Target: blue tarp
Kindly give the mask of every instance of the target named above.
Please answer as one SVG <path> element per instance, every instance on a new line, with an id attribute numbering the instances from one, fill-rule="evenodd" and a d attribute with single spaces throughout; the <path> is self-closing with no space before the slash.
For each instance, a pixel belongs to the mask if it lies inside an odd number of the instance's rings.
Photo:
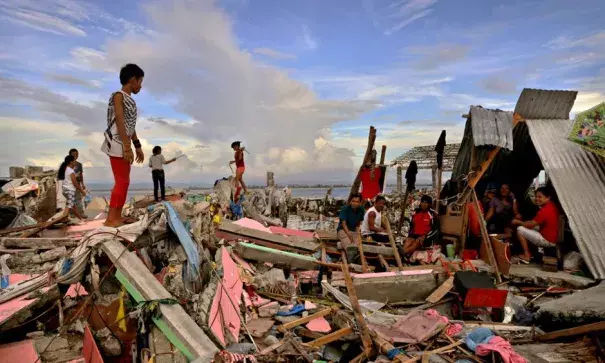
<path id="1" fill-rule="evenodd" d="M 169 202 L 162 202 L 167 212 L 167 218 L 169 226 L 177 236 L 186 253 L 188 259 L 187 263 L 187 267 L 184 271 L 184 277 L 186 281 L 195 281 L 199 276 L 199 267 L 200 263 L 197 245 L 192 239 L 190 234 L 180 219 L 177 212 Z"/>

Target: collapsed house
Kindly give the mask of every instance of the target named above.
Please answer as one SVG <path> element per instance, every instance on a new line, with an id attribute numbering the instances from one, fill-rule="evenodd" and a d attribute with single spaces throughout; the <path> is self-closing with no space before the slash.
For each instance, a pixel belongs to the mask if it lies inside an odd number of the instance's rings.
<path id="1" fill-rule="evenodd" d="M 102 227 L 103 217 L 73 227 L 58 219 L 22 227 L 0 229 L 0 263 L 5 283 L 0 293 L 0 357 L 22 362 L 110 361 L 197 362 L 484 362 L 500 360 L 512 362 L 597 362 L 603 355 L 600 332 L 605 331 L 605 312 L 601 306 L 603 287 L 596 280 L 563 272 L 543 272 L 540 266 L 509 265 L 505 268 L 498 240 L 483 234 L 481 246 L 494 254 L 483 261 L 452 258 L 428 251 L 415 263 L 401 259 L 398 247 L 406 235 L 406 228 L 389 229 L 389 243 L 360 242 L 358 258 L 350 262 L 337 243 L 338 208 L 343 204 L 329 196 L 314 200 L 296 200 L 286 188 L 277 188 L 272 174 L 265 189 L 239 200 L 234 208 L 232 180 L 218 180 L 210 194 L 177 193 L 159 205 L 146 199 L 132 201 L 124 212 L 138 221 L 118 228 Z M 482 189 L 489 179 L 507 177 L 514 191 L 522 195 L 543 168 L 557 191 L 577 245 L 595 279 L 601 280 L 602 261 L 596 243 L 604 221 L 599 213 L 586 214 L 604 197 L 603 161 L 565 139 L 575 92 L 567 93 L 524 90 L 514 113 L 471 107 L 463 140 L 454 163 L 450 145 L 445 166 L 452 165 L 454 178 L 461 181 L 462 187 L 441 217 L 444 242 L 458 244 L 464 251 L 467 199 Z M 395 225 L 411 204 L 398 192 L 387 196 L 390 202 L 386 223 Z M 377 158 L 373 146 L 377 131 L 371 127 L 368 148 L 359 173 L 384 167 L 384 157 Z M 355 193 L 363 182 L 361 176 L 350 191 Z M 375 172 L 371 182 L 385 183 Z M 419 198 L 419 191 L 411 191 L 409 197 Z"/>

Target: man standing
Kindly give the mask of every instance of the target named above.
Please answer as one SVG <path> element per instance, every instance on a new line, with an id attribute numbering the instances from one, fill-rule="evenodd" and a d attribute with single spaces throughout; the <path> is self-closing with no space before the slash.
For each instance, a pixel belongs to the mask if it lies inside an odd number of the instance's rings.
<path id="1" fill-rule="evenodd" d="M 361 229 L 362 236 L 365 238 L 369 237 L 376 242 L 389 242 L 389 238 L 384 227 L 385 225 L 382 218 L 382 212 L 385 210 L 386 200 L 383 196 L 377 196 L 373 207 L 370 208 L 365 214 Z"/>
<path id="2" fill-rule="evenodd" d="M 84 183 L 83 168 L 82 164 L 78 161 L 79 153 L 77 149 L 72 149 L 69 151 L 69 155 L 73 156 L 76 161 L 73 169 L 76 175 L 76 179 L 82 188 L 82 189 L 86 189 Z M 84 204 L 83 195 L 78 188 L 75 192 L 75 196 L 74 207 L 85 220 L 87 217 L 84 212 Z"/>

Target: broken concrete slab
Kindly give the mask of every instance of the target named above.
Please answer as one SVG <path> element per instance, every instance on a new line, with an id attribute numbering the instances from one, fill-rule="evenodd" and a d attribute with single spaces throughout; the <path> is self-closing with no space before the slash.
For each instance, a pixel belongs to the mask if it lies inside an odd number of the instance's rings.
<path id="1" fill-rule="evenodd" d="M 173 346 L 163 333 L 155 326 L 151 329 L 150 336 L 150 348 L 151 352 L 155 357 L 154 363 L 187 363 L 187 359 L 185 357 L 177 348 Z"/>
<path id="2" fill-rule="evenodd" d="M 270 303 L 260 307 L 258 309 L 259 316 L 263 318 L 267 318 L 272 317 L 279 312 L 280 306 L 278 302 L 274 301 Z"/>
<path id="3" fill-rule="evenodd" d="M 53 249 L 59 247 L 76 247 L 79 242 L 77 239 L 69 238 L 17 238 L 5 237 L 0 239 L 0 244 L 3 244 L 5 248 L 14 248 L 37 249 L 43 249 L 48 250 Z"/>
<path id="4" fill-rule="evenodd" d="M 256 229 L 244 227 L 230 221 L 224 220 L 216 233 L 218 238 L 223 238 L 227 240 L 245 240 L 256 243 L 263 246 L 280 250 L 295 252 L 309 252 L 314 251 L 318 248 L 319 244 L 313 239 L 291 236 L 284 236 Z"/>
<path id="5" fill-rule="evenodd" d="M 554 286 L 580 289 L 587 288 L 595 284 L 595 280 L 580 276 L 576 276 L 563 271 L 553 272 L 543 271 L 541 266 L 536 264 L 524 265 L 511 265 L 509 273 L 506 277 L 513 283 L 534 285 L 546 287 Z M 480 260 L 473 260 L 472 263 L 479 271 L 485 271 L 493 273 L 493 269 L 486 263 Z"/>
<path id="6" fill-rule="evenodd" d="M 34 363 L 39 361 L 39 357 L 37 352 L 34 346 L 34 341 L 29 339 L 9 344 L 0 345 L 0 362 L 5 363 L 15 363 L 19 362 L 24 363 Z"/>
<path id="7" fill-rule="evenodd" d="M 558 330 L 567 326 L 590 323 L 605 320 L 605 306 L 604 302 L 605 290 L 605 282 L 594 287 L 571 294 L 558 299 L 553 300 L 540 304 L 536 317 L 537 320 Z"/>
<path id="8" fill-rule="evenodd" d="M 180 349 L 189 360 L 193 360 L 197 357 L 203 362 L 211 362 L 218 349 L 203 331 L 184 310 L 182 306 L 177 304 L 169 305 L 160 303 L 159 308 L 162 314 L 161 318 L 157 319 L 154 318 L 154 322 L 176 347 Z M 125 247 L 117 239 L 107 241 L 102 244 L 102 248 L 119 270 L 116 276 L 121 283 L 125 285 L 129 293 L 138 301 L 147 301 L 157 299 L 174 299 L 151 273 L 135 253 L 127 251 Z"/>
<path id="9" fill-rule="evenodd" d="M 431 293 L 443 283 L 444 279 L 437 274 L 433 274 L 433 270 L 425 270 L 388 272 L 380 273 L 357 274 L 353 276 L 353 282 L 358 298 L 376 301 L 385 303 L 422 304 Z"/>
<path id="10" fill-rule="evenodd" d="M 259 318 L 257 319 L 252 319 L 247 322 L 246 326 L 250 332 L 251 335 L 256 338 L 259 338 L 265 335 L 273 326 L 275 322 L 271 319 L 265 318 Z"/>
<path id="11" fill-rule="evenodd" d="M 50 336 L 42 336 L 44 337 L 39 337 L 34 340 L 36 349 L 38 353 L 49 352 L 57 351 L 57 350 L 69 348 L 69 344 L 67 339 L 62 337 Z"/>
<path id="12" fill-rule="evenodd" d="M 244 242 L 239 242 L 235 248 L 239 255 L 240 256 L 246 259 L 264 262 L 270 262 L 276 265 L 280 265 L 307 270 L 313 270 L 317 266 L 315 258 L 299 254 L 288 252 L 266 247 Z"/>

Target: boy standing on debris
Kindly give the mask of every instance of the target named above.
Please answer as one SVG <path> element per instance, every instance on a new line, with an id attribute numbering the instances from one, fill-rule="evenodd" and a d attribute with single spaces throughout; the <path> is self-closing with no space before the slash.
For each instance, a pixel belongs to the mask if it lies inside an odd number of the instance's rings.
<path id="1" fill-rule="evenodd" d="M 158 183 L 161 194 L 161 200 L 166 200 L 165 195 L 165 176 L 163 166 L 174 162 L 177 158 L 173 158 L 167 161 L 162 154 L 162 148 L 159 146 L 155 146 L 152 151 L 153 153 L 149 160 L 149 166 L 152 170 L 152 176 L 154 188 L 154 198 L 156 202 L 161 201 L 158 197 Z"/>
<path id="2" fill-rule="evenodd" d="M 76 178 L 78 182 L 85 191 L 86 188 L 84 183 L 83 168 L 82 164 L 79 161 L 78 163 L 79 153 L 77 149 L 70 149 L 68 156 L 69 155 L 73 156 L 75 160 L 75 164 L 73 169 L 76 175 Z M 75 207 L 85 219 L 87 217 L 84 213 L 84 199 L 82 193 L 78 190 L 76 190 L 75 197 Z"/>
<path id="3" fill-rule="evenodd" d="M 248 192 L 247 187 L 243 180 L 243 175 L 245 171 L 244 154 L 245 148 L 241 146 L 241 141 L 236 141 L 231 144 L 231 148 L 235 151 L 234 160 L 229 163 L 236 165 L 236 174 L 235 181 L 236 191 L 235 195 L 237 196 L 242 188 L 243 186 L 244 193 L 247 194 Z"/>
<path id="4" fill-rule="evenodd" d="M 357 246 L 360 241 L 360 228 L 364 217 L 365 211 L 361 204 L 362 196 L 358 193 L 354 193 L 349 197 L 348 204 L 342 207 L 339 216 L 339 223 L 337 229 L 337 236 L 340 242 L 342 249 L 346 252 L 348 261 L 351 264 L 357 253 Z"/>
<path id="5" fill-rule="evenodd" d="M 432 240 L 436 235 L 439 230 L 437 213 L 430 208 L 432 204 L 432 198 L 427 195 L 422 195 L 419 208 L 417 208 L 412 216 L 408 236 L 404 242 L 403 251 L 405 255 L 411 254 L 426 243 Z"/>
<path id="6" fill-rule="evenodd" d="M 556 246 L 559 230 L 559 211 L 555 203 L 551 200 L 552 194 L 548 188 L 543 187 L 536 189 L 535 196 L 535 202 L 541 208 L 532 220 L 524 222 L 518 219 L 513 219 L 512 224 L 518 226 L 517 231 L 517 236 L 524 252 L 519 258 L 523 263 L 530 263 L 532 256 L 527 242 L 529 242 L 538 247 L 548 248 Z"/>
<path id="7" fill-rule="evenodd" d="M 121 69 L 119 77 L 123 88 L 111 95 L 108 106 L 107 121 L 107 128 L 104 134 L 105 138 L 101 150 L 109 156 L 115 184 L 112 190 L 108 216 L 104 226 L 115 227 L 123 225 L 122 210 L 126 200 L 130 181 L 130 173 L 131 165 L 135 160 L 136 151 L 136 162 L 141 164 L 144 160 L 144 155 L 140 141 L 135 130 L 137 119 L 137 107 L 132 95 L 140 92 L 145 72 L 138 66 L 134 64 L 127 64 Z M 135 152 L 131 149 L 134 144 Z"/>

